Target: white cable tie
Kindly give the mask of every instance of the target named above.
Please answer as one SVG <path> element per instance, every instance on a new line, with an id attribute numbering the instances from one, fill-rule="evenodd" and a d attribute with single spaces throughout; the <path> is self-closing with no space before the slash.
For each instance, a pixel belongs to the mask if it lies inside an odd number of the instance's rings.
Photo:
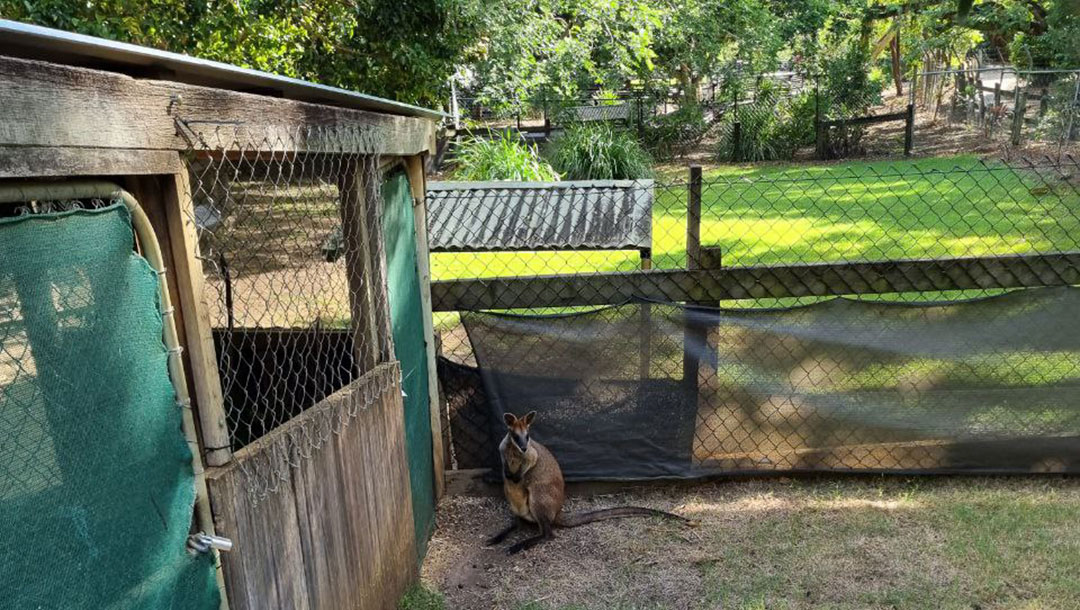
<path id="1" fill-rule="evenodd" d="M 163 317 L 171 315 L 173 315 L 175 311 L 174 307 L 171 306 L 161 311 Z"/>
<path id="2" fill-rule="evenodd" d="M 173 354 L 177 354 L 177 355 L 181 354 L 183 350 L 183 346 L 175 346 L 177 347 L 167 349 L 168 353 Z"/>

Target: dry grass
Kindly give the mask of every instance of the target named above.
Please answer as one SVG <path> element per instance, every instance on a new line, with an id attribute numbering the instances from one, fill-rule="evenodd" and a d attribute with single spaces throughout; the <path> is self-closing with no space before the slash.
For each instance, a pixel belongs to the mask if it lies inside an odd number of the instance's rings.
<path id="1" fill-rule="evenodd" d="M 756 481 L 649 490 L 571 501 L 570 511 L 629 503 L 673 510 L 701 521 L 700 528 L 690 529 L 662 521 L 634 519 L 606 522 L 558 532 L 557 540 L 513 557 L 481 546 L 482 539 L 503 525 L 508 517 L 500 499 L 452 497 L 444 499 L 437 514 L 438 526 L 423 569 L 425 586 L 443 592 L 446 608 L 554 609 L 959 608 L 1080 608 L 1080 479 L 1034 478 L 879 478 Z"/>

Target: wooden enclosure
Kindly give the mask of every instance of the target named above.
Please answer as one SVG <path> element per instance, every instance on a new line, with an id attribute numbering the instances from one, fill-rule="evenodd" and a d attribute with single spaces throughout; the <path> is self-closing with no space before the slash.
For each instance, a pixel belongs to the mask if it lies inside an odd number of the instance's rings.
<path id="1" fill-rule="evenodd" d="M 418 577 L 403 426 L 401 375 L 387 332 L 386 313 L 371 310 L 373 302 L 386 302 L 378 235 L 362 225 L 378 190 L 356 170 L 338 185 L 347 242 L 350 293 L 354 336 L 380 339 L 357 342 L 356 353 L 336 353 L 325 356 L 357 371 L 345 387 L 319 387 L 324 397 L 279 427 L 259 431 L 260 441 L 235 451 L 224 404 L 214 326 L 206 299 L 204 266 L 193 207 L 190 165 L 206 158 L 301 158 L 311 153 L 331 158 L 341 152 L 339 133 L 362 129 L 365 137 L 353 143 L 355 154 L 381 160 L 380 168 L 404 165 L 413 188 L 420 279 L 427 281 L 423 160 L 434 148 L 437 113 L 353 93 L 157 51 L 0 20 L 0 182 L 96 177 L 115 181 L 137 197 L 150 218 L 165 255 L 165 264 L 201 446 L 214 523 L 193 523 L 193 531 L 215 532 L 234 541 L 232 551 L 220 553 L 226 604 L 238 608 L 394 608 L 402 592 Z M 435 477 L 443 472 L 437 383 L 430 381 L 430 403 Z M 256 462 L 286 473 L 263 498 L 253 493 L 249 473 Z M 267 147 L 234 150 L 206 145 L 223 126 Z M 324 443 L 311 443 L 303 453 L 288 443 L 315 426 L 331 430 Z M 423 329 L 433 372 L 435 355 L 430 320 L 430 291 L 422 285 L 427 322 Z M 246 350 L 276 343 L 286 331 L 266 331 Z M 345 350 L 353 342 L 334 339 Z"/>

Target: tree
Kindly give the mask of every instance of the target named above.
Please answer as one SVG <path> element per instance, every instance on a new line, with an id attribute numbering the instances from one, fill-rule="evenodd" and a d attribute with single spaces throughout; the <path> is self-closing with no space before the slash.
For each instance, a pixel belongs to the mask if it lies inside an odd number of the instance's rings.
<path id="1" fill-rule="evenodd" d="M 418 0 L 406 3 L 381 0 L 181 0 L 0 0 L 0 17 L 178 52 L 414 103 L 437 104 L 444 100 L 449 77 L 463 60 L 464 51 L 478 35 L 477 16 L 482 7 L 479 0 Z"/>

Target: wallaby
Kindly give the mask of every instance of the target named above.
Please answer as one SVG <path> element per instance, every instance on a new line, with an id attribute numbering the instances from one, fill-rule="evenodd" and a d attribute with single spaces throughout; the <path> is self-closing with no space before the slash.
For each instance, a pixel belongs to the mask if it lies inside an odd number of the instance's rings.
<path id="1" fill-rule="evenodd" d="M 504 417 L 508 431 L 500 445 L 503 470 L 503 487 L 506 498 L 515 517 L 514 523 L 488 540 L 487 546 L 498 544 L 512 533 L 524 527 L 527 522 L 535 523 L 540 529 L 539 535 L 526 539 L 511 546 L 507 553 L 515 554 L 554 537 L 553 527 L 574 527 L 601 520 L 635 516 L 657 516 L 675 519 L 687 524 L 691 521 L 673 513 L 646 508 L 628 506 L 604 509 L 563 516 L 562 511 L 565 496 L 564 479 L 558 462 L 548 449 L 538 442 L 530 440 L 529 429 L 537 414 L 533 411 L 521 418 L 507 412 Z"/>

